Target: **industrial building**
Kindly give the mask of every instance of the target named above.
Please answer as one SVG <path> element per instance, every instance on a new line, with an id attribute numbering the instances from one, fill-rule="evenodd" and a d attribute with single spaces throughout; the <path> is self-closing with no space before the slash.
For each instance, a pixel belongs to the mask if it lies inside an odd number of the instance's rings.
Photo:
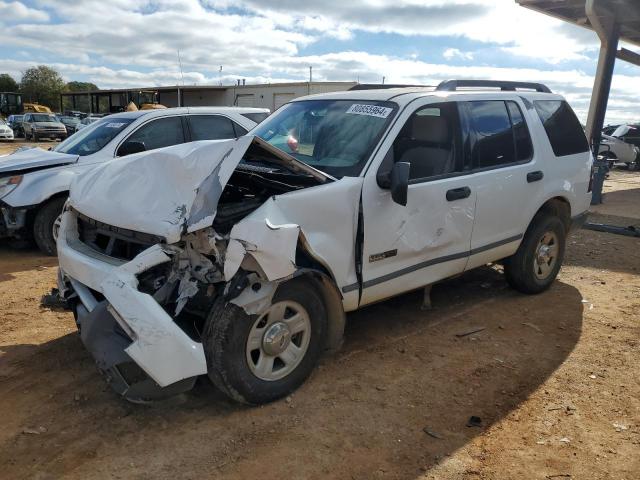
<path id="1" fill-rule="evenodd" d="M 69 92 L 60 94 L 60 111 L 77 110 L 95 113 L 105 113 L 121 111 L 132 101 L 139 106 L 144 103 L 159 103 L 168 107 L 191 106 L 235 106 L 268 108 L 273 111 L 296 97 L 312 94 L 346 90 L 354 86 L 356 82 L 301 82 L 246 85 L 242 81 L 230 86 L 179 86 L 149 87 L 133 89 L 113 89 L 82 92 Z"/>

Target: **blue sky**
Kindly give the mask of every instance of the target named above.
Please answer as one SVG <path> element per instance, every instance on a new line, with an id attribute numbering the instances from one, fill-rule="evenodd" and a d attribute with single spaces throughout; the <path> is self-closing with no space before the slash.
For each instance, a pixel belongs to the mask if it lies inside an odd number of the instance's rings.
<path id="1" fill-rule="evenodd" d="M 102 88 L 174 85 L 182 81 L 177 58 L 180 49 L 185 84 L 233 83 L 238 77 L 253 83 L 307 80 L 309 64 L 313 66 L 314 80 L 381 82 L 383 75 L 389 83 L 433 84 L 447 78 L 482 78 L 542 81 L 567 97 L 583 120 L 586 116 L 598 51 L 596 34 L 517 6 L 514 0 L 394 0 L 329 0 L 313 2 L 294 0 L 249 0 L 241 2 L 226 0 L 78 0 L 73 2 L 53 0 L 0 0 L 0 72 L 19 78 L 25 69 L 38 64 L 53 65 L 66 79 L 92 81 Z M 635 111 L 640 68 L 620 63 L 616 70 L 608 121 L 640 120 Z"/>

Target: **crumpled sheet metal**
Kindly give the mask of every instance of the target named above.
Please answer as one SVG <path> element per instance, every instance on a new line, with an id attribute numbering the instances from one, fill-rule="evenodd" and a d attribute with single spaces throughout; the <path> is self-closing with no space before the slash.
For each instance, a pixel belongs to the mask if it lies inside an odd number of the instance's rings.
<path id="1" fill-rule="evenodd" d="M 154 245 L 140 254 L 131 261 L 117 268 L 102 283 L 101 290 L 113 309 L 117 313 L 116 320 L 126 322 L 125 330 L 133 333 L 134 341 L 125 351 L 153 380 L 163 387 L 183 379 L 207 373 L 206 362 L 202 345 L 191 340 L 175 323 L 154 298 L 137 290 L 138 283 L 136 275 L 171 259 L 160 245 Z"/>
<path id="2" fill-rule="evenodd" d="M 269 219 L 249 218 L 233 226 L 231 231 L 229 243 L 226 254 L 224 269 L 225 280 L 229 281 L 236 273 L 247 254 L 251 255 L 259 265 L 267 280 L 271 281 L 291 275 L 296 271 L 295 257 L 300 227 L 294 224 L 275 225 Z"/>
<path id="3" fill-rule="evenodd" d="M 193 142 L 132 155 L 99 165 L 77 178 L 72 185 L 70 193 L 71 205 L 86 216 L 122 228 L 161 236 L 170 244 L 179 241 L 186 226 L 190 232 L 210 225 L 217 208 L 217 201 L 224 186 L 251 143 L 253 137 L 242 137 L 235 140 Z"/>
<path id="4" fill-rule="evenodd" d="M 355 239 L 357 224 L 357 206 L 362 184 L 362 178 L 345 177 L 341 180 L 316 188 L 309 188 L 270 198 L 260 207 L 233 227 L 225 256 L 224 273 L 227 282 L 237 271 L 246 256 L 251 256 L 263 270 L 268 280 L 280 279 L 291 275 L 296 271 L 295 258 L 298 239 L 302 236 L 317 260 L 333 267 L 331 271 L 339 288 L 357 281 L 355 270 Z"/>

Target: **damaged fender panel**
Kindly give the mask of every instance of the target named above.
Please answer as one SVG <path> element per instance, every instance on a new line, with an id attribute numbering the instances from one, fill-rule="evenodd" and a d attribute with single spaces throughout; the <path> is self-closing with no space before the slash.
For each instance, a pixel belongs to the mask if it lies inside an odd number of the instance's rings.
<path id="1" fill-rule="evenodd" d="M 362 185 L 362 178 L 345 177 L 338 181 L 318 187 L 309 188 L 272 197 L 260 207 L 234 226 L 231 232 L 229 247 L 226 253 L 224 269 L 226 280 L 233 276 L 246 256 L 251 256 L 258 264 L 269 281 L 286 277 L 296 272 L 295 256 L 299 235 L 303 236 L 313 256 L 330 271 L 339 289 L 357 281 L 355 265 L 355 246 L 359 198 Z M 343 302 L 346 311 L 357 308 L 357 291 L 345 294 Z"/>

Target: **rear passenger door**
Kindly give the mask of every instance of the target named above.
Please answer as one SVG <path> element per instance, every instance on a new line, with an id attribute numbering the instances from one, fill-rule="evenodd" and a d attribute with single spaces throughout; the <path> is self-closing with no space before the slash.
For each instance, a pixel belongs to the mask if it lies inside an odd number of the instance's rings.
<path id="1" fill-rule="evenodd" d="M 191 115 L 187 116 L 191 138 L 191 141 L 208 140 L 216 140 L 236 138 L 246 134 L 247 130 L 226 117 L 221 115 Z"/>
<path id="2" fill-rule="evenodd" d="M 461 102 L 461 112 L 467 135 L 465 146 L 465 155 L 470 161 L 473 172 L 472 184 L 477 196 L 470 255 L 467 270 L 513 254 L 517 249 L 527 224 L 528 205 L 537 199 L 542 188 L 542 180 L 545 173 L 537 162 L 523 108 L 519 101 L 514 100 L 485 100 Z"/>

